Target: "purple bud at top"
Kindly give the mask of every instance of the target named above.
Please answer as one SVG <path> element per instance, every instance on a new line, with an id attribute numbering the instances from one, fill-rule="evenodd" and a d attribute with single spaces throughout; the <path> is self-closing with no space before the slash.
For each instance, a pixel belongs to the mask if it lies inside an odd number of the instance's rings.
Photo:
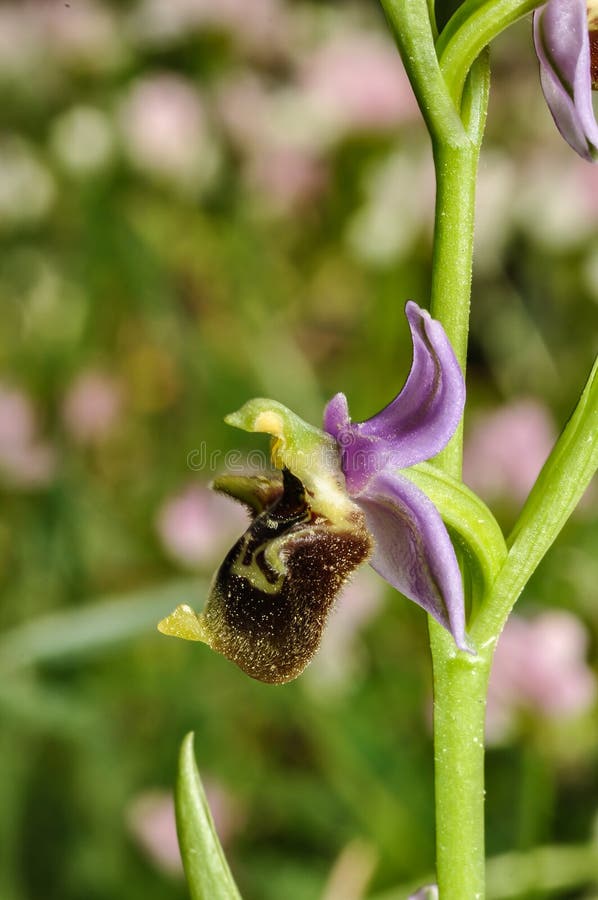
<path id="1" fill-rule="evenodd" d="M 578 154 L 589 161 L 598 160 L 598 125 L 594 114 L 592 100 L 592 87 L 598 79 L 598 47 L 597 16 L 593 4 L 586 6 L 586 0 L 551 0 L 534 13 L 534 43 L 539 60 L 542 89 L 556 124 L 563 137 Z"/>

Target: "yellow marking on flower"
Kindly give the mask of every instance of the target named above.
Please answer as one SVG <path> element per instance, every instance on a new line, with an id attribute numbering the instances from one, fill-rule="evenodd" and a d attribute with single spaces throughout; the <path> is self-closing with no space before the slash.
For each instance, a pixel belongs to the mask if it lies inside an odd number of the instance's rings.
<path id="1" fill-rule="evenodd" d="M 166 635 L 180 638 L 186 640 L 208 642 L 200 619 L 194 611 L 189 605 L 184 604 L 178 606 L 171 614 L 159 622 L 157 627 L 160 632 Z"/>
<path id="2" fill-rule="evenodd" d="M 277 413 L 271 410 L 260 412 L 255 420 L 254 427 L 255 431 L 271 434 L 274 438 L 271 448 L 271 457 L 273 465 L 280 469 L 284 467 L 283 452 L 285 446 L 284 433 L 284 423 L 282 417 Z"/>

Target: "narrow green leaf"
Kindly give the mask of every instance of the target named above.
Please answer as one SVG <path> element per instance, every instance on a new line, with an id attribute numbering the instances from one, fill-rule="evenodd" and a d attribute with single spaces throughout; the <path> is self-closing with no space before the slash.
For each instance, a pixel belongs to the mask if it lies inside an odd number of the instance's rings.
<path id="1" fill-rule="evenodd" d="M 426 494 L 437 508 L 457 546 L 462 550 L 468 570 L 471 576 L 474 599 L 479 603 L 488 594 L 507 556 L 507 549 L 501 529 L 489 509 L 478 496 L 463 484 L 430 464 L 423 463 L 401 471 L 401 475 L 408 478 Z"/>
<path id="2" fill-rule="evenodd" d="M 490 601 L 480 614 L 479 621 L 473 624 L 478 641 L 495 638 L 500 632 L 513 605 L 536 568 L 554 541 L 589 485 L 598 467 L 598 362 L 597 358 L 576 408 L 543 468 L 508 539 L 509 554 L 495 583 Z"/>
<path id="3" fill-rule="evenodd" d="M 241 900 L 219 841 L 201 782 L 194 755 L 194 735 L 191 731 L 184 739 L 181 747 L 175 797 L 177 829 L 182 859 L 192 900 Z"/>
<path id="4" fill-rule="evenodd" d="M 436 49 L 441 71 L 451 96 L 459 109 L 464 85 L 468 73 L 481 52 L 494 38 L 515 21 L 531 11 L 540 4 L 543 0 L 464 0 L 458 7 L 442 31 L 436 45 Z"/>

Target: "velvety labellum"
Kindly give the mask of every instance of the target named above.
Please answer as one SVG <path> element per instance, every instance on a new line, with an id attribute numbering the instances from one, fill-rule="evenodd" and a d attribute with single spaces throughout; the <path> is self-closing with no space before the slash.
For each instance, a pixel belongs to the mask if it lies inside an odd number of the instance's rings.
<path id="1" fill-rule="evenodd" d="M 340 589 L 354 569 L 370 556 L 371 542 L 358 509 L 353 523 L 335 524 L 313 512 L 301 481 L 285 468 L 281 484 L 271 483 L 267 490 L 260 483 L 257 498 L 249 496 L 247 479 L 243 479 L 242 492 L 235 483 L 220 482 L 216 487 L 228 493 L 236 493 L 252 510 L 255 516 L 246 532 L 228 553 L 216 575 L 205 610 L 200 617 L 204 640 L 254 678 L 269 683 L 284 683 L 300 674 L 318 649 L 328 614 Z M 258 513 L 263 497 L 271 502 Z"/>

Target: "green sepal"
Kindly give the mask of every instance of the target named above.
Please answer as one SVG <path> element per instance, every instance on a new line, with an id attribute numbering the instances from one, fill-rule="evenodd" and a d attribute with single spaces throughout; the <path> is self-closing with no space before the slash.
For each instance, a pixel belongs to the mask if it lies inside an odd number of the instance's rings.
<path id="1" fill-rule="evenodd" d="M 276 401 L 262 398 L 253 398 L 237 411 L 225 417 L 225 423 L 246 431 L 270 434 L 273 438 L 271 447 L 272 463 L 279 469 L 287 469 L 300 480 L 310 498 L 310 503 L 314 512 L 324 515 L 333 523 L 343 521 L 353 513 L 354 506 L 346 491 L 340 465 L 340 455 L 336 441 L 330 435 L 306 422 L 290 410 Z"/>
<path id="2" fill-rule="evenodd" d="M 241 896 L 236 886 L 217 835 L 201 782 L 194 755 L 194 736 L 191 731 L 184 739 L 181 746 L 175 796 L 176 821 L 179 844 L 191 900 L 241 900 Z"/>
<path id="3" fill-rule="evenodd" d="M 480 498 L 464 484 L 429 463 L 423 463 L 400 471 L 401 475 L 409 479 L 427 495 L 437 508 L 453 540 L 462 553 L 472 585 L 473 601 L 477 605 L 487 596 L 507 556 L 507 548 L 502 531 L 492 513 Z"/>
<path id="4" fill-rule="evenodd" d="M 211 489 L 224 494 L 238 501 L 246 506 L 252 514 L 258 515 L 271 505 L 283 492 L 282 477 L 275 478 L 258 475 L 237 475 L 225 474 L 216 478 L 211 484 Z"/>
<path id="5" fill-rule="evenodd" d="M 597 357 L 576 408 L 542 469 L 538 478 L 508 539 L 509 546 L 531 542 L 535 548 L 538 562 L 552 543 L 586 490 L 598 466 L 598 361 Z"/>

